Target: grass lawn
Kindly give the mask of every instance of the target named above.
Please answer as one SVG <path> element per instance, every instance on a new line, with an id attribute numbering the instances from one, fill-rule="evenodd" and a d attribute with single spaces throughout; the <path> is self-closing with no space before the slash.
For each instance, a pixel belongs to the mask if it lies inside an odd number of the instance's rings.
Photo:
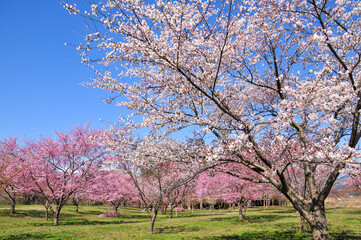
<path id="1" fill-rule="evenodd" d="M 75 207 L 67 206 L 61 211 L 59 226 L 52 226 L 52 219 L 45 220 L 45 208 L 38 205 L 25 205 L 17 206 L 15 215 L 9 214 L 9 206 L 1 205 L 0 210 L 0 239 L 130 239 L 210 239 L 214 240 L 227 239 L 311 239 L 310 231 L 304 233 L 300 232 L 299 216 L 291 207 L 270 207 L 265 211 L 260 207 L 248 209 L 246 216 L 246 220 L 242 222 L 238 220 L 237 212 L 226 210 L 197 210 L 193 213 L 189 210 L 179 213 L 177 218 L 169 219 L 167 215 L 158 215 L 155 225 L 155 234 L 148 235 L 149 225 L 146 213 L 134 208 L 120 209 L 121 216 L 114 218 L 99 218 L 98 215 L 106 211 L 106 206 L 79 206 L 79 213 L 75 213 Z M 361 239 L 361 209 L 353 208 L 332 208 L 327 211 L 327 216 L 331 235 L 333 239 Z"/>

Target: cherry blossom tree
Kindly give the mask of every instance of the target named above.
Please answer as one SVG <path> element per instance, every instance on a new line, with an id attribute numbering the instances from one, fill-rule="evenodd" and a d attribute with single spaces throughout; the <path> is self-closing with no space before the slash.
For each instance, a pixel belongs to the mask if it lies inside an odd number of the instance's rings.
<path id="1" fill-rule="evenodd" d="M 5 197 L 10 201 L 10 212 L 11 214 L 15 214 L 15 208 L 17 200 L 23 196 L 23 192 L 21 190 L 23 189 L 23 185 L 24 181 L 26 181 L 21 174 L 17 174 L 10 179 L 12 180 L 7 181 L 7 183 L 3 185 L 2 190 L 6 193 Z"/>
<path id="2" fill-rule="evenodd" d="M 170 218 L 172 215 L 172 211 L 181 201 L 189 190 L 190 182 L 201 172 L 210 166 L 199 164 L 199 159 L 205 159 L 201 151 L 183 143 L 166 138 L 157 138 L 137 139 L 132 136 L 128 129 L 120 129 L 112 128 L 109 130 L 104 130 L 102 134 L 99 138 L 101 142 L 113 156 L 113 160 L 107 163 L 113 166 L 125 170 L 132 180 L 148 215 L 150 226 L 150 234 L 153 234 L 155 221 L 161 207 L 168 202 L 170 209 Z"/>
<path id="3" fill-rule="evenodd" d="M 20 145 L 20 141 L 16 138 L 8 138 L 0 142 L 0 186 L 2 190 L 6 193 L 6 198 L 11 202 L 11 206 L 10 213 L 13 214 L 15 213 L 15 207 L 17 198 L 21 197 L 24 183 L 26 180 L 23 176 L 25 165 L 23 162 L 21 162 L 18 156 L 22 156 L 22 149 Z"/>
<path id="4" fill-rule="evenodd" d="M 216 174 L 212 171 L 210 172 L 206 171 L 202 173 L 201 173 L 197 179 L 196 182 L 196 189 L 195 193 L 196 193 L 194 198 L 201 204 L 200 208 L 203 209 L 203 202 L 208 202 L 206 203 L 210 204 L 210 209 L 213 210 L 216 203 L 218 201 L 222 199 L 222 198 L 221 194 L 228 190 L 226 190 L 223 185 L 224 184 L 223 179 L 220 174 Z"/>
<path id="5" fill-rule="evenodd" d="M 60 132 L 56 132 L 56 138 L 44 137 L 37 141 L 27 141 L 25 150 L 26 154 L 20 159 L 27 164 L 27 175 L 29 190 L 40 197 L 39 198 L 46 208 L 50 210 L 53 215 L 54 222 L 54 226 L 58 225 L 60 212 L 62 208 L 77 191 L 85 186 L 94 176 L 102 162 L 104 154 L 101 147 L 91 139 L 95 133 L 91 132 L 88 126 L 86 127 L 78 127 L 66 133 Z"/>
<path id="6" fill-rule="evenodd" d="M 164 173 L 164 178 L 162 179 L 163 185 L 162 191 L 165 199 L 164 202 L 168 203 L 169 211 L 169 217 L 172 218 L 173 216 L 173 210 L 177 207 L 184 202 L 184 200 L 190 193 L 193 189 L 194 180 L 193 180 L 196 176 L 198 174 L 189 169 L 193 167 L 189 164 L 184 164 L 176 162 L 169 162 L 162 164 L 161 169 L 163 175 Z"/>
<path id="7" fill-rule="evenodd" d="M 121 99 L 119 104 L 144 117 L 142 122 L 129 122 L 129 127 L 148 127 L 169 132 L 196 125 L 203 131 L 214 135 L 219 144 L 209 160 L 225 160 L 231 153 L 238 158 L 230 160 L 244 165 L 264 178 L 285 196 L 310 225 L 314 239 L 329 239 L 324 202 L 341 171 L 360 154 L 357 147 L 361 136 L 360 121 L 361 99 L 361 50 L 360 1 L 312 0 L 296 1 L 272 0 L 258 1 L 254 0 L 240 1 L 231 0 L 217 1 L 210 0 L 202 1 L 148 1 L 110 0 L 91 5 L 91 10 L 81 11 L 74 5 L 63 3 L 70 13 L 81 15 L 99 24 L 96 32 L 92 32 L 85 37 L 85 42 L 76 48 L 81 51 L 82 61 L 95 69 L 99 77 L 88 85 L 107 90 L 115 94 L 104 100 L 109 103 L 119 95 L 124 95 L 126 100 Z M 308 197 L 294 188 L 287 177 L 287 173 L 294 164 L 300 165 Z M 299 146 L 300 150 L 292 159 L 284 156 L 290 151 L 291 146 Z M 325 176 L 324 184 L 318 185 L 316 179 L 320 172 Z M 104 64 L 108 69 L 98 67 L 98 63 Z"/>
<path id="8" fill-rule="evenodd" d="M 106 170 L 100 171 L 94 179 L 88 190 L 86 191 L 88 198 L 98 201 L 107 202 L 109 203 L 113 210 L 113 216 L 119 216 L 118 209 L 123 202 L 124 206 L 127 202 L 133 201 L 138 198 L 138 194 L 132 181 L 129 175 L 125 173 L 125 172 L 122 168 L 121 171 L 110 170 Z"/>
<path id="9" fill-rule="evenodd" d="M 196 178 L 194 196 L 200 204 L 200 208 L 202 211 L 204 202 L 209 198 L 209 186 L 212 182 L 210 176 L 207 172 L 203 172 Z"/>
<path id="10" fill-rule="evenodd" d="M 245 216 L 246 210 L 248 206 L 248 202 L 252 200 L 257 200 L 262 198 L 264 188 L 267 188 L 267 184 L 259 184 L 251 182 L 223 173 L 219 174 L 218 172 L 217 177 L 221 179 L 220 183 L 222 183 L 220 198 L 224 201 L 231 203 L 237 203 L 239 208 L 239 220 L 245 220 Z"/>
<path id="11" fill-rule="evenodd" d="M 0 153 L 0 177 L 1 175 L 0 182 L 0 187 L 1 187 L 10 181 L 10 180 L 13 176 L 14 175 L 11 170 L 13 169 L 10 158 L 2 151 Z"/>
<path id="12" fill-rule="evenodd" d="M 79 206 L 81 202 L 89 198 L 87 198 L 86 189 L 89 187 L 84 187 L 80 189 L 74 193 L 71 199 L 72 204 L 76 207 L 76 212 L 79 213 Z"/>
<path id="13" fill-rule="evenodd" d="M 188 175 L 181 173 L 183 177 L 179 177 L 179 173 L 175 174 L 174 167 L 169 175 L 169 162 L 162 162 L 157 164 L 152 164 L 152 166 L 140 167 L 136 172 L 133 164 L 131 172 L 129 167 L 127 171 L 131 176 L 140 196 L 141 199 L 147 211 L 150 224 L 150 234 L 153 234 L 154 230 L 154 223 L 161 207 L 166 203 L 169 205 L 170 217 L 172 217 L 172 210 L 180 204 L 188 192 L 190 185 L 189 185 L 193 178 L 197 174 L 190 174 Z"/>
<path id="14" fill-rule="evenodd" d="M 250 178 L 254 172 L 246 173 L 251 171 L 243 166 L 241 170 L 239 165 L 231 164 L 225 164 L 227 165 L 222 165 L 208 171 L 201 173 L 196 182 L 196 192 L 198 196 L 198 199 L 201 203 L 205 200 L 212 204 L 218 201 L 225 202 L 234 206 L 238 203 L 239 211 L 239 220 L 245 220 L 245 211 L 248 207 L 247 203 L 251 200 L 257 200 L 262 199 L 263 192 L 268 188 L 268 184 L 263 183 L 260 181 L 257 183 L 243 179 L 242 175 L 235 175 L 235 169 L 244 176 L 245 179 Z M 256 175 L 253 179 L 257 179 Z"/>

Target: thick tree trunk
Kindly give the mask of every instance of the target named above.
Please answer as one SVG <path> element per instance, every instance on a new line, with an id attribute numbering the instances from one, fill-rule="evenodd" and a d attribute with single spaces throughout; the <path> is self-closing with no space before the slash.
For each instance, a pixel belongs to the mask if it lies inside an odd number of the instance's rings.
<path id="1" fill-rule="evenodd" d="M 203 201 L 200 201 L 200 210 L 203 210 Z"/>
<path id="2" fill-rule="evenodd" d="M 328 230 L 326 217 L 325 212 L 324 204 L 319 204 L 322 206 L 316 206 L 316 207 L 313 212 L 313 220 L 311 224 L 310 224 L 312 232 L 313 239 L 316 240 L 329 240 L 330 238 L 329 232 Z"/>
<path id="3" fill-rule="evenodd" d="M 59 221 L 59 215 L 57 214 L 55 215 L 54 216 L 54 221 L 53 225 L 56 226 L 58 225 Z"/>
<path id="4" fill-rule="evenodd" d="M 57 206 L 55 211 L 53 213 L 54 222 L 53 223 L 54 226 L 58 226 L 59 222 L 59 216 L 61 208 Z"/>
<path id="5" fill-rule="evenodd" d="M 325 211 L 324 202 L 320 200 L 321 201 L 315 201 L 310 208 L 310 212 L 305 210 L 306 206 L 301 203 L 296 201 L 292 202 L 291 200 L 291 202 L 294 206 L 296 210 L 300 211 L 299 212 L 307 222 L 311 228 L 312 232 L 313 239 L 316 240 L 329 240 L 330 238 L 329 232 L 328 230 L 326 216 Z"/>

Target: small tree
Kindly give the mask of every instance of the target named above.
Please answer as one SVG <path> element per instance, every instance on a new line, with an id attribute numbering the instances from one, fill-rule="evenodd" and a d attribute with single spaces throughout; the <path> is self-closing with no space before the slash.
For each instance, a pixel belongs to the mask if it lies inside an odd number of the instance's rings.
<path id="1" fill-rule="evenodd" d="M 26 165 L 20 160 L 19 156 L 22 156 L 23 152 L 19 142 L 17 138 L 8 138 L 0 142 L 0 188 L 2 188 L 6 194 L 8 200 L 10 201 L 11 205 L 10 213 L 14 214 L 15 212 L 16 199 L 22 195 L 23 186 L 26 181 L 24 177 L 24 172 Z"/>
<path id="2" fill-rule="evenodd" d="M 139 196 L 148 215 L 150 226 L 150 234 L 154 233 L 154 224 L 160 209 L 167 200 L 169 205 L 172 210 L 187 193 L 187 188 L 189 184 L 205 167 L 196 163 L 202 158 L 202 151 L 196 150 L 188 145 L 168 139 L 147 139 L 141 140 L 133 138 L 127 129 L 117 129 L 113 128 L 108 131 L 104 131 L 100 139 L 109 152 L 113 153 L 114 159 L 111 165 L 124 169 L 130 176 L 138 192 Z"/>
<path id="3" fill-rule="evenodd" d="M 138 194 L 132 181 L 129 175 L 125 173 L 124 169 L 116 170 L 103 170 L 99 172 L 92 183 L 87 191 L 87 196 L 91 199 L 97 201 L 107 202 L 112 207 L 113 211 L 113 216 L 119 216 L 118 209 L 121 204 L 126 204 L 126 202 L 134 201 L 138 198 Z"/>
<path id="4" fill-rule="evenodd" d="M 54 220 L 54 226 L 58 226 L 59 216 L 61 210 L 68 200 L 72 198 L 77 191 L 87 185 L 89 181 L 93 178 L 99 167 L 102 162 L 103 153 L 101 148 L 95 143 L 91 139 L 95 133 L 91 132 L 88 127 L 78 127 L 66 133 L 56 132 L 56 138 L 45 137 L 37 141 L 27 141 L 26 146 L 24 150 L 26 154 L 21 158 L 23 162 L 27 163 L 27 178 L 31 187 L 31 191 L 41 197 L 43 205 L 52 212 Z"/>

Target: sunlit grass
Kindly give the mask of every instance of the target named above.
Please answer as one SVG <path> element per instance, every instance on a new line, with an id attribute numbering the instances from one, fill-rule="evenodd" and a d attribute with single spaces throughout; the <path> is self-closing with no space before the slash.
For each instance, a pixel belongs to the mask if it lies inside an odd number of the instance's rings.
<path id="1" fill-rule="evenodd" d="M 137 208 L 120 209 L 121 216 L 114 218 L 101 218 L 97 216 L 107 210 L 105 206 L 80 206 L 79 213 L 75 213 L 75 206 L 66 206 L 61 213 L 59 226 L 52 226 L 52 219 L 45 221 L 45 210 L 42 206 L 34 205 L 22 205 L 17 207 L 17 213 L 13 215 L 9 214 L 9 206 L 0 206 L 0 239 L 129 239 L 311 239 L 311 231 L 304 233 L 300 232 L 299 215 L 292 208 L 280 207 L 271 207 L 264 211 L 261 207 L 248 209 L 246 219 L 242 222 L 238 220 L 237 212 L 233 212 L 229 210 L 195 210 L 193 214 L 191 210 L 179 213 L 177 218 L 169 219 L 167 215 L 159 215 L 156 221 L 154 235 L 148 235 L 149 227 L 146 213 Z M 331 208 L 327 212 L 329 227 L 333 239 L 361 239 L 361 209 L 351 208 Z"/>

